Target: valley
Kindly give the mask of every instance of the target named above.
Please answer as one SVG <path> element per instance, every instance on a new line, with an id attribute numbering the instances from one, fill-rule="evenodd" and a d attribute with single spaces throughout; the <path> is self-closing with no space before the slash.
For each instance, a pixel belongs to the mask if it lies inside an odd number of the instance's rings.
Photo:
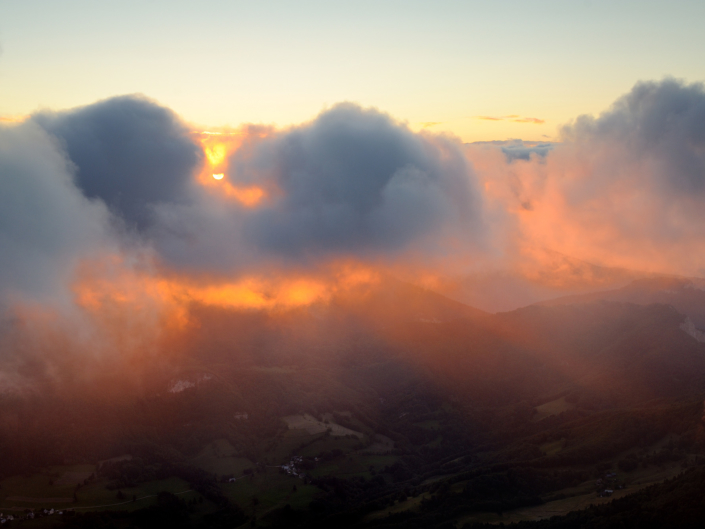
<path id="1" fill-rule="evenodd" d="M 702 419 L 705 394 L 705 346 L 680 327 L 687 316 L 669 305 L 601 300 L 528 307 L 507 313 L 487 314 L 410 285 L 392 283 L 322 307 L 283 313 L 243 312 L 194 306 L 191 310 L 199 325 L 186 330 L 169 364 L 148 366 L 143 378 L 150 382 L 139 392 L 103 385 L 121 395 L 50 388 L 29 397 L 2 396 L 0 441 L 3 449 L 0 511 L 20 527 L 148 527 L 158 519 L 175 527 L 474 527 L 502 523 L 553 523 L 602 506 L 614 506 L 705 475 L 705 424 Z"/>

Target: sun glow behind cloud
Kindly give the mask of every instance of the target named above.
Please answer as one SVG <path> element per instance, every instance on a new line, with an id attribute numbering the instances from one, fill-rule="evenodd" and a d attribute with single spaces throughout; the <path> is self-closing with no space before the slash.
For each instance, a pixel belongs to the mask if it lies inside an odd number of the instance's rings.
<path id="1" fill-rule="evenodd" d="M 201 185 L 210 190 L 221 194 L 225 198 L 235 200 L 246 207 L 256 207 L 266 198 L 267 194 L 263 188 L 255 185 L 237 185 L 228 178 L 228 157 L 241 146 L 247 135 L 247 130 L 223 132 L 204 131 L 196 134 L 203 148 L 206 163 L 197 180 Z"/>

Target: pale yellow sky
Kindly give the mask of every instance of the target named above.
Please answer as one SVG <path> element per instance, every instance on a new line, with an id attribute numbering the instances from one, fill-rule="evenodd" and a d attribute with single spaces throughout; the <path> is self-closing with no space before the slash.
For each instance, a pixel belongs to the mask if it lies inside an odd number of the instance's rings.
<path id="1" fill-rule="evenodd" d="M 555 139 L 559 126 L 583 113 L 599 113 L 640 80 L 660 79 L 669 75 L 691 82 L 705 80 L 705 35 L 700 24 L 705 18 L 705 1 L 638 2 L 576 1 L 385 1 L 295 2 L 275 1 L 135 2 L 0 0 L 0 116 L 24 115 L 42 108 L 64 109 L 117 95 L 140 92 L 171 108 L 191 123 L 207 126 L 235 126 L 247 122 L 285 126 L 310 120 L 321 110 L 343 100 L 381 109 L 414 128 L 454 134 L 466 141 L 521 139 L 530 140 Z"/>

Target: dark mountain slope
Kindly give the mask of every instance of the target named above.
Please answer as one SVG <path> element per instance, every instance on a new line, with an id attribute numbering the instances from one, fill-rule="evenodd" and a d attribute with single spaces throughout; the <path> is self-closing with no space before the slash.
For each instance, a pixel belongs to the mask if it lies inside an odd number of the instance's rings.
<path id="1" fill-rule="evenodd" d="M 593 506 L 585 510 L 572 512 L 566 516 L 558 516 L 545 520 L 534 522 L 520 522 L 512 527 L 519 529 L 591 529 L 595 528 L 644 529 L 676 528 L 683 529 L 700 529 L 705 519 L 705 504 L 702 497 L 702 492 L 705 487 L 705 468 L 699 467 L 668 481 L 613 501 L 605 505 Z M 467 524 L 462 529 L 487 529 L 497 527 L 492 524 Z"/>
<path id="2" fill-rule="evenodd" d="M 597 301 L 609 301 L 633 303 L 643 305 L 658 303 L 672 305 L 681 313 L 689 317 L 698 328 L 705 329 L 705 279 L 699 278 L 671 277 L 656 277 L 636 280 L 619 289 L 596 292 L 586 294 L 567 296 L 538 303 L 536 304 L 542 306 L 553 306 L 589 303 Z"/>

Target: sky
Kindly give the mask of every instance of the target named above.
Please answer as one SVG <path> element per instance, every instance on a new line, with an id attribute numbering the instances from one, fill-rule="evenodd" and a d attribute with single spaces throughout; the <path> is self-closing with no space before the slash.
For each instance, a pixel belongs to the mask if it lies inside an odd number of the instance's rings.
<path id="1" fill-rule="evenodd" d="M 8 118 L 30 114 L 40 109 L 65 109 L 124 94 L 143 94 L 168 107 L 194 126 L 209 128 L 254 123 L 284 127 L 308 121 L 324 109 L 345 101 L 380 109 L 417 130 L 452 133 L 465 142 L 516 139 L 537 141 L 556 140 L 560 126 L 583 114 L 598 114 L 640 80 L 658 80 L 668 75 L 691 82 L 705 79 L 705 4 L 700 1 L 431 1 L 204 1 L 98 2 L 87 0 L 48 1 L 0 0 L 0 116 Z"/>

